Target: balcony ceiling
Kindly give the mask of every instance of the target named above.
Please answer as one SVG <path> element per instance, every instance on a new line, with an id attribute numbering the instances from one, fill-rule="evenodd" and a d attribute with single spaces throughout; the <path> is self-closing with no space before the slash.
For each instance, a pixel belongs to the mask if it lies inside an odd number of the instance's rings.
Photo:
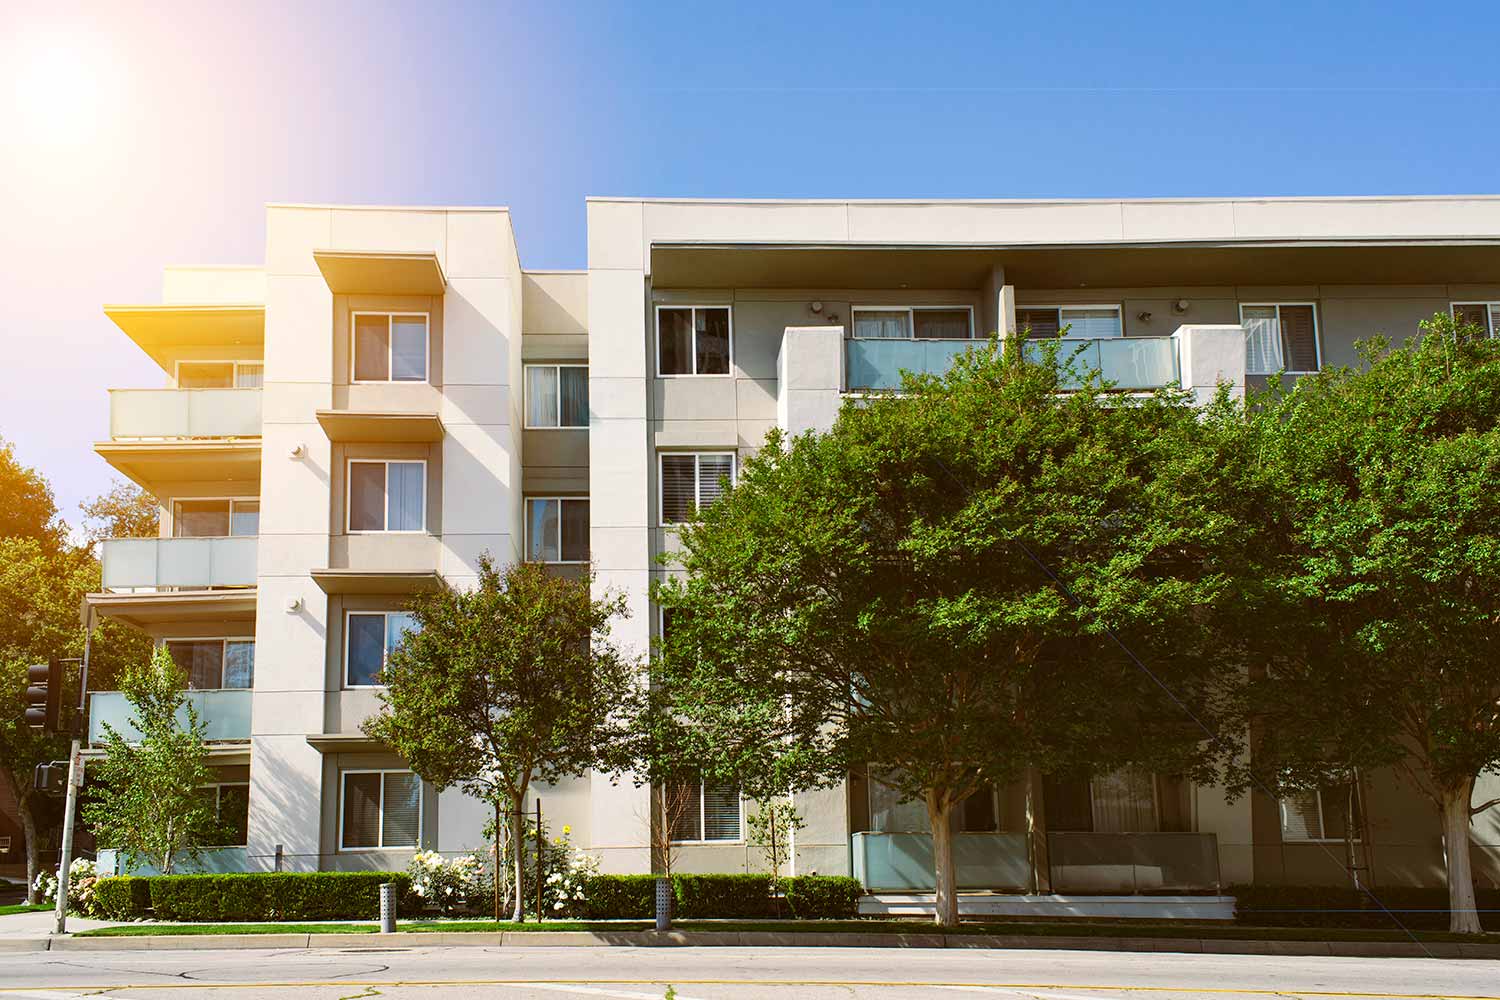
<path id="1" fill-rule="evenodd" d="M 257 590 L 251 588 L 240 589 L 129 593 L 92 593 L 85 596 L 86 604 L 102 616 L 115 619 L 148 632 L 163 624 L 184 622 L 223 623 L 238 620 L 254 622 Z"/>
<path id="2" fill-rule="evenodd" d="M 258 305 L 106 305 L 103 312 L 167 373 L 174 374 L 176 362 L 186 348 L 213 348 L 224 352 L 224 358 L 243 359 L 262 356 L 264 352 L 264 306 Z"/>
<path id="3" fill-rule="evenodd" d="M 311 575 L 315 583 L 327 594 L 346 594 L 403 596 L 439 590 L 447 586 L 440 574 L 432 570 L 362 570 L 339 568 L 312 569 Z"/>
<path id="4" fill-rule="evenodd" d="M 1104 245 L 1061 247 L 893 247 L 729 245 L 655 245 L 651 250 L 652 284 L 655 289 L 762 288 L 808 290 L 980 289 L 994 265 L 1004 266 L 1006 283 L 1024 289 L 1339 284 L 1403 284 L 1495 283 L 1500 280 L 1500 243 L 1432 243 L 1417 244 L 1267 245 Z"/>
<path id="5" fill-rule="evenodd" d="M 314 250 L 313 255 L 329 289 L 336 294 L 441 295 L 445 293 L 446 281 L 436 253 L 366 252 L 329 250 Z"/>
<path id="6" fill-rule="evenodd" d="M 330 733 L 328 734 L 307 734 L 306 739 L 308 744 L 321 753 L 388 753 L 392 750 L 384 743 L 360 733 Z"/>
<path id="7" fill-rule="evenodd" d="M 401 442 L 439 442 L 444 434 L 444 427 L 436 413 L 422 413 L 375 411 L 317 410 L 316 418 L 331 441 L 388 443 Z"/>
<path id="8" fill-rule="evenodd" d="M 188 481 L 207 481 L 245 484 L 251 494 L 258 494 L 261 466 L 261 442 L 257 440 L 230 441 L 181 439 L 153 441 L 109 441 L 96 443 L 93 449 L 113 467 L 143 488 L 155 494 L 158 484 Z"/>

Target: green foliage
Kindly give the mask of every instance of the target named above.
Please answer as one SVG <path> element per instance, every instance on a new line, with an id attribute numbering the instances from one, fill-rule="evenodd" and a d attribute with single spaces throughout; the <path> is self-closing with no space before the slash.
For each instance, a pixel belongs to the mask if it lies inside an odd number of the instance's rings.
<path id="1" fill-rule="evenodd" d="M 790 800 L 775 798 L 758 804 L 745 818 L 749 842 L 759 848 L 768 870 L 772 875 L 779 876 L 782 868 L 790 859 L 792 853 L 791 836 L 806 825 Z"/>
<path id="2" fill-rule="evenodd" d="M 807 875 L 784 878 L 779 881 L 784 900 L 793 918 L 805 920 L 852 919 L 858 915 L 858 900 L 865 892 L 858 880 L 852 877 Z"/>
<path id="3" fill-rule="evenodd" d="M 647 776 L 688 763 L 711 775 L 737 780 L 754 798 L 838 780 L 855 764 L 880 761 L 903 797 L 926 802 L 938 830 L 956 804 L 979 787 L 1011 781 L 1029 769 L 1092 773 L 1128 766 L 1208 778 L 1218 751 L 1194 720 L 1213 720 L 1216 693 L 1233 667 L 1222 657 L 1206 611 L 1226 598 L 1247 544 L 1230 427 L 1239 416 L 1225 398 L 1203 413 L 1174 392 L 1126 398 L 1086 380 L 1081 392 L 1060 393 L 1075 375 L 1049 343 L 1040 364 L 992 347 L 971 351 L 944 377 L 908 378 L 903 393 L 846 405 L 830 433 L 787 440 L 773 432 L 728 493 L 681 530 L 677 563 L 687 572 L 655 590 L 673 622 L 655 664 Z M 1149 675 L 1121 652 L 1106 631 L 1119 635 L 1150 667 Z"/>
<path id="4" fill-rule="evenodd" d="M 156 920 L 195 922 L 373 919 L 379 915 L 379 885 L 391 882 L 404 906 L 410 902 L 410 878 L 405 872 L 284 872 L 231 874 L 168 875 L 146 878 Z"/>
<path id="5" fill-rule="evenodd" d="M 112 538 L 150 538 L 159 535 L 160 500 L 134 483 L 116 479 L 108 492 L 98 495 L 80 506 L 84 516 L 84 529 L 86 537 L 95 542 Z"/>
<path id="6" fill-rule="evenodd" d="M 610 620 L 625 613 L 623 597 L 592 598 L 591 579 L 567 579 L 533 563 L 518 563 L 499 570 L 488 555 L 481 557 L 479 586 L 471 591 L 446 590 L 416 598 L 411 610 L 419 625 L 392 653 L 382 677 L 382 711 L 364 722 L 364 732 L 394 748 L 422 778 L 441 789 L 457 783 L 472 795 L 518 814 L 533 780 L 552 782 L 596 769 L 616 769 L 625 765 L 622 720 L 635 690 L 635 668 L 608 643 Z M 514 913 L 519 918 L 523 894 L 514 894 Z M 513 843 L 522 833 L 518 824 L 511 829 Z M 512 872 L 513 884 L 521 884 L 521 873 Z M 512 860 L 524 851 L 513 848 Z"/>
<path id="7" fill-rule="evenodd" d="M 95 885 L 90 916 L 111 920 L 130 920 L 143 919 L 148 915 L 151 904 L 150 889 L 151 879 L 146 877 L 128 876 L 114 876 L 100 879 Z"/>
<path id="8" fill-rule="evenodd" d="M 58 551 L 65 546 L 66 526 L 60 521 L 53 492 L 45 477 L 35 469 L 22 465 L 15 456 L 14 444 L 0 439 L 0 538 L 28 538 L 38 541 L 48 553 Z"/>
<path id="9" fill-rule="evenodd" d="M 596 875 L 587 881 L 586 898 L 580 918 L 593 920 L 614 919 L 652 919 L 655 913 L 655 887 L 657 875 Z"/>
<path id="10" fill-rule="evenodd" d="M 713 874 L 697 875 L 679 874 L 673 876 L 673 916 L 682 919 L 722 918 L 727 919 L 769 918 L 775 915 L 776 901 L 772 894 L 773 881 L 771 875 L 753 874 Z"/>
<path id="11" fill-rule="evenodd" d="M 214 802 L 201 791 L 214 780 L 204 736 L 206 727 L 184 695 L 185 677 L 164 647 L 158 648 L 149 663 L 127 669 L 121 686 L 134 710 L 132 721 L 142 738 L 134 745 L 106 723 L 105 758 L 93 766 L 94 780 L 83 814 L 101 845 L 121 850 L 123 856 L 140 856 L 168 875 L 179 860 L 196 858 L 203 847 L 226 842 L 227 832 L 217 818 Z M 179 711 L 186 716 L 186 725 L 179 724 Z"/>
<path id="12" fill-rule="evenodd" d="M 698 875 L 672 875 L 674 919 L 758 919 L 789 915 L 797 919 L 850 919 L 857 914 L 857 900 L 864 890 L 854 878 L 810 875 L 779 879 L 783 907 L 779 909 L 772 891 L 773 881 L 769 875 L 720 874 Z M 658 875 L 597 875 L 588 880 L 585 906 L 574 916 L 587 920 L 652 919 L 655 913 L 655 886 Z"/>
<path id="13" fill-rule="evenodd" d="M 1381 886 L 1377 893 L 1378 904 L 1366 893 L 1345 887 L 1284 885 L 1238 885 L 1225 891 L 1236 898 L 1235 922 L 1246 925 L 1292 927 L 1355 927 L 1379 929 L 1407 928 L 1425 930 L 1443 929 L 1450 923 L 1446 890 L 1400 886 Z M 1476 892 L 1484 929 L 1492 931 L 1500 930 L 1500 890 L 1488 889 Z"/>

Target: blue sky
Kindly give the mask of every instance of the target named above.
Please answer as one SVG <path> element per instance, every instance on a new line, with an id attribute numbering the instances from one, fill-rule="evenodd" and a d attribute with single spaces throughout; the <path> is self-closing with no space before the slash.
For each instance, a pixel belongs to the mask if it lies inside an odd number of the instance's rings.
<path id="1" fill-rule="evenodd" d="M 525 267 L 584 266 L 586 195 L 870 197 L 1067 197 L 1500 192 L 1500 75 L 1495 72 L 1500 4 L 1409 4 L 933 4 L 691 3 L 74 5 L 11 0 L 0 14 L 0 221 L 0 335 L 13 361 L 0 369 L 0 433 L 51 477 L 70 521 L 81 498 L 107 488 L 111 472 L 89 447 L 107 432 L 107 387 L 159 385 L 161 375 L 101 314 L 100 303 L 157 300 L 163 264 L 257 262 L 262 254 L 265 201 L 510 205 Z"/>

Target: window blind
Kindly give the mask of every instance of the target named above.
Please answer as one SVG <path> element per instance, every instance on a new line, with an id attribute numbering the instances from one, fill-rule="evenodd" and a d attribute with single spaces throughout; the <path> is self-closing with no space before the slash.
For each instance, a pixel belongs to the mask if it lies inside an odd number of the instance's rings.
<path id="1" fill-rule="evenodd" d="M 703 508 L 717 501 L 723 494 L 725 485 L 733 474 L 733 455 L 697 455 L 698 501 L 698 509 Z"/>
<path id="2" fill-rule="evenodd" d="M 689 520 L 696 511 L 697 456 L 689 454 L 670 454 L 662 456 L 661 463 L 662 480 L 661 489 L 662 519 L 664 523 L 679 523 Z"/>
<path id="3" fill-rule="evenodd" d="M 381 822 L 381 847 L 417 847 L 420 819 L 420 780 L 413 772 L 387 772 L 382 776 L 384 781 Z"/>
<path id="4" fill-rule="evenodd" d="M 741 839 L 740 824 L 740 795 L 736 785 L 722 783 L 704 783 L 703 790 L 704 831 L 702 839 L 711 841 L 736 840 Z"/>
<path id="5" fill-rule="evenodd" d="M 1017 308 L 1016 314 L 1017 329 L 1030 338 L 1055 338 L 1060 336 L 1061 323 L 1058 310 L 1054 308 Z"/>
<path id="6" fill-rule="evenodd" d="M 1067 337 L 1072 338 L 1086 338 L 1090 339 L 1117 338 L 1123 335 L 1120 313 L 1117 308 L 1107 307 L 1105 308 L 1061 308 L 1060 315 L 1062 325 L 1067 328 Z"/>
<path id="7" fill-rule="evenodd" d="M 1299 372 L 1312 372 L 1318 370 L 1318 357 L 1313 305 L 1283 305 L 1278 307 L 1285 365 L 1288 371 Z"/>
<path id="8" fill-rule="evenodd" d="M 702 802 L 700 796 L 700 786 L 696 783 L 673 783 L 664 788 L 662 805 L 666 813 L 666 819 L 670 829 L 670 839 L 676 841 L 697 841 L 702 839 Z"/>

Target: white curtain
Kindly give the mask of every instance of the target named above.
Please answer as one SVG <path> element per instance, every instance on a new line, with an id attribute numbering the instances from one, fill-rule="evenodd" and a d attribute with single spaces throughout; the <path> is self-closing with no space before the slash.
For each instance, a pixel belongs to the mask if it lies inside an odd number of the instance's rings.
<path id="1" fill-rule="evenodd" d="M 1121 337 L 1123 333 L 1119 310 L 1111 308 L 1063 308 L 1060 318 L 1063 325 L 1069 328 L 1066 337 L 1071 338 L 1085 338 L 1089 339 Z"/>
<path id="2" fill-rule="evenodd" d="M 1094 832 L 1155 832 L 1156 826 L 1154 779 L 1150 773 L 1131 769 L 1123 769 L 1112 773 L 1095 777 L 1092 782 Z"/>
<path id="3" fill-rule="evenodd" d="M 558 427 L 558 369 L 553 367 L 531 366 L 526 368 L 526 404 L 527 410 L 526 425 L 532 427 Z"/>
<path id="4" fill-rule="evenodd" d="M 853 337 L 857 339 L 911 339 L 911 332 L 908 324 L 909 316 L 905 310 L 899 311 L 855 311 L 853 321 Z"/>
<path id="5" fill-rule="evenodd" d="M 1276 308 L 1272 306 L 1244 307 L 1242 314 L 1242 323 L 1247 335 L 1247 375 L 1267 375 L 1281 370 L 1284 366 L 1281 331 Z"/>
<path id="6" fill-rule="evenodd" d="M 879 773 L 872 770 L 868 783 L 870 812 L 870 827 L 872 831 L 894 833 L 931 833 L 925 802 L 920 801 L 899 802 L 900 794 L 895 788 L 881 780 Z"/>

